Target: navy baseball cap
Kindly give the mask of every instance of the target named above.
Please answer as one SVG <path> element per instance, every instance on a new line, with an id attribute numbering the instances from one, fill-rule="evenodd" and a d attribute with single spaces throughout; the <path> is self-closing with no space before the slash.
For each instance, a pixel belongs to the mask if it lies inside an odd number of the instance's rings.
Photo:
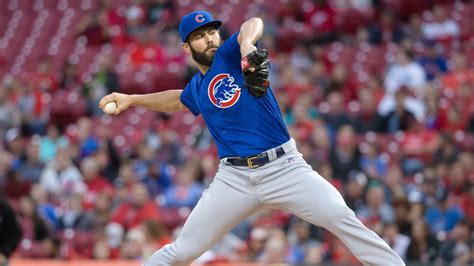
<path id="1" fill-rule="evenodd" d="M 222 22 L 218 20 L 214 20 L 214 19 L 210 13 L 205 11 L 194 11 L 182 17 L 179 26 L 179 34 L 181 38 L 182 42 L 185 42 L 187 38 L 192 32 L 201 27 L 209 25 L 212 25 L 218 28 L 221 26 Z"/>

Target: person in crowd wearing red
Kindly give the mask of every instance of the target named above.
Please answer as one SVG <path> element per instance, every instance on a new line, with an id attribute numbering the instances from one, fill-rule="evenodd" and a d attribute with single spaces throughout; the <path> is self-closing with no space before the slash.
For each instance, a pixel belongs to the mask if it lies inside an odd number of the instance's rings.
<path id="1" fill-rule="evenodd" d="M 319 43 L 323 43 L 330 42 L 338 39 L 336 32 L 337 28 L 337 13 L 329 4 L 327 0 L 317 0 L 313 2 L 312 8 L 306 11 L 304 15 L 304 19 L 305 25 L 311 28 L 315 34 L 315 41 Z"/>
<path id="2" fill-rule="evenodd" d="M 105 178 L 99 174 L 99 170 L 97 162 L 95 161 L 94 157 L 90 156 L 83 159 L 80 165 L 80 170 L 84 179 L 84 182 L 87 188 L 86 196 L 84 200 L 87 207 L 92 207 L 98 194 L 103 193 L 113 194 L 114 189 L 110 182 Z"/>
<path id="3" fill-rule="evenodd" d="M 412 175 L 422 170 L 425 164 L 426 164 L 431 160 L 434 153 L 439 147 L 440 143 L 439 135 L 437 132 L 427 129 L 420 123 L 414 120 L 409 130 L 405 132 L 405 136 L 401 143 L 401 151 L 403 155 L 402 167 L 404 174 Z"/>
<path id="4" fill-rule="evenodd" d="M 43 57 L 45 58 L 40 59 L 37 66 L 36 71 L 32 75 L 33 83 L 34 87 L 44 92 L 54 93 L 58 90 L 59 86 L 57 81 L 56 76 L 52 68 L 52 58 L 48 57 Z"/>
<path id="5" fill-rule="evenodd" d="M 126 229 L 134 228 L 140 224 L 145 220 L 150 219 L 158 221 L 160 220 L 160 216 L 159 209 L 156 203 L 151 199 L 150 199 L 147 187 L 143 184 L 135 184 L 132 188 L 132 197 L 130 201 L 122 203 L 115 211 L 112 217 L 112 221 L 118 223 Z"/>

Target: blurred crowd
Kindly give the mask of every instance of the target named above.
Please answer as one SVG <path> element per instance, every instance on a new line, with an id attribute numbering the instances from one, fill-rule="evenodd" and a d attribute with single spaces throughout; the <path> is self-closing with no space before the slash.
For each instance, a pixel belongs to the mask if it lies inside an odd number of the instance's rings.
<path id="1" fill-rule="evenodd" d="M 272 64 L 270 82 L 289 130 L 308 163 L 340 191 L 349 206 L 364 223 L 382 237 L 404 260 L 415 263 L 465 265 L 474 263 L 473 239 L 474 201 L 474 24 L 472 15 L 453 20 L 453 12 L 474 14 L 474 5 L 468 1 L 419 1 L 423 5 L 396 6 L 410 1 L 315 0 L 311 1 L 283 1 L 277 11 L 263 5 L 267 1 L 250 1 L 255 15 L 264 20 L 266 30 L 258 45 L 269 50 Z M 98 109 L 98 100 L 109 92 L 144 93 L 184 84 L 196 70 L 180 49 L 177 28 L 180 10 L 194 1 L 143 0 L 114 5 L 109 1 L 100 1 L 75 26 L 76 40 L 86 40 L 86 49 L 124 49 L 119 59 L 111 53 L 101 57 L 93 71 L 85 74 L 74 62 L 74 58 L 62 62 L 59 72 L 54 70 L 55 57 L 44 56 L 34 69 L 13 75 L 5 74 L 0 86 L 0 195 L 15 211 L 22 233 L 18 248 L 0 250 L 0 255 L 31 258 L 143 259 L 173 239 L 215 174 L 219 162 L 214 145 L 200 118 L 194 119 L 190 113 L 165 114 L 139 110 L 128 110 L 137 118 L 118 124 L 118 130 L 127 129 L 127 123 L 133 124 L 128 135 L 118 140 L 115 129 L 103 122 L 111 120 Z M 329 233 L 285 212 L 270 209 L 249 217 L 200 258 L 200 262 L 322 263 L 357 263 L 349 250 Z M 230 22 L 220 30 L 223 38 L 238 29 Z M 159 73 L 164 68 L 168 69 L 166 75 L 149 83 L 147 73 Z M 128 72 L 143 73 L 144 77 L 124 80 Z M 243 1 L 228 1 L 236 7 L 249 5 Z M 461 26 L 469 19 L 472 28 Z"/>

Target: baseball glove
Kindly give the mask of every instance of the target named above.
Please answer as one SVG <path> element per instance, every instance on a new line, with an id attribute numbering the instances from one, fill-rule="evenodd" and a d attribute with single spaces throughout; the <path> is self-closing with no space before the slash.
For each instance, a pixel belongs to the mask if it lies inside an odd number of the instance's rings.
<path id="1" fill-rule="evenodd" d="M 244 73 L 245 85 L 251 94 L 257 97 L 261 97 L 264 96 L 268 89 L 269 85 L 268 77 L 269 75 L 269 67 L 268 52 L 264 49 L 259 49 L 252 52 L 246 56 L 241 60 L 241 67 Z"/>

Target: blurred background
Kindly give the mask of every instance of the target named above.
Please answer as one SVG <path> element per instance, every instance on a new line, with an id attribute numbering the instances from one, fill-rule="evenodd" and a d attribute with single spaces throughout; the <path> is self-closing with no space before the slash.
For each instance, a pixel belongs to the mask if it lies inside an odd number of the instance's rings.
<path id="1" fill-rule="evenodd" d="M 0 0 L 0 208 L 3 217 L 0 223 L 0 263 L 10 256 L 12 265 L 26 265 L 28 259 L 35 259 L 35 265 L 58 263 L 62 265 L 92 265 L 82 260 L 95 260 L 112 265 L 135 265 L 175 237 L 203 191 L 212 180 L 219 163 L 215 147 L 202 119 L 187 112 L 168 114 L 133 108 L 115 117 L 104 115 L 97 106 L 98 100 L 109 92 L 144 93 L 183 88 L 196 70 L 181 50 L 177 29 L 180 18 L 189 11 L 205 9 L 222 21 L 221 34 L 226 39 L 247 19 L 257 15 L 264 20 L 265 32 L 258 45 L 269 50 L 271 59 L 271 86 L 279 101 L 284 118 L 304 157 L 315 169 L 336 186 L 364 224 L 381 236 L 410 265 L 468 265 L 473 263 L 474 177 L 474 2 L 467 0 L 207 0 L 203 1 L 171 0 Z M 199 259 L 200 263 L 268 264 L 275 263 L 341 265 L 357 265 L 357 261 L 345 247 L 327 231 L 313 226 L 287 213 L 268 210 L 248 218 Z"/>

